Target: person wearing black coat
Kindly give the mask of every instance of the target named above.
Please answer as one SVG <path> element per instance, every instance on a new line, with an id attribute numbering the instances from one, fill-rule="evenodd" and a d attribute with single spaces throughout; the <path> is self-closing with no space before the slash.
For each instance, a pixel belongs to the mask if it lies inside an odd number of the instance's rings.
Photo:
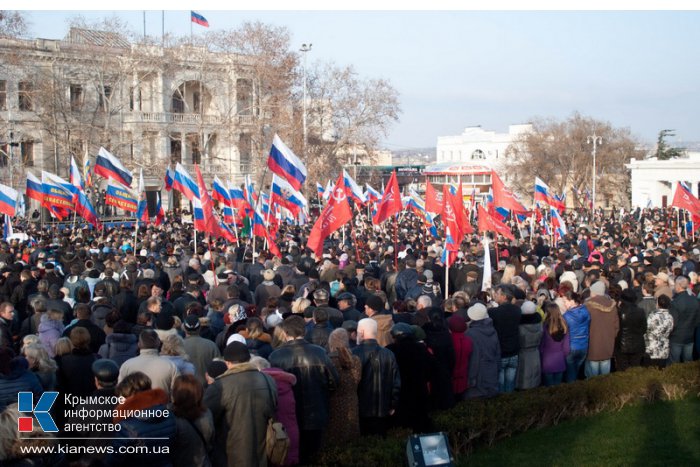
<path id="1" fill-rule="evenodd" d="M 92 372 L 92 365 L 97 359 L 96 355 L 90 350 L 90 333 L 85 328 L 79 327 L 75 327 L 70 332 L 70 338 L 73 348 L 70 354 L 63 355 L 57 358 L 58 367 L 57 374 L 57 385 L 60 392 L 81 396 L 86 396 L 91 394 L 96 389 Z"/>
<path id="2" fill-rule="evenodd" d="M 497 333 L 501 350 L 501 364 L 499 368 L 499 392 L 513 392 L 515 388 L 516 376 L 518 364 L 518 356 L 520 348 L 519 337 L 519 327 L 522 313 L 521 308 L 514 304 L 514 291 L 512 286 L 505 284 L 497 286 L 494 298 L 499 306 L 489 311 L 489 316 L 493 321 L 493 325 Z"/>
<path id="3" fill-rule="evenodd" d="M 645 353 L 645 344 L 644 335 L 647 330 L 647 321 L 646 314 L 643 309 L 636 305 L 636 294 L 632 289 L 627 289 L 622 292 L 621 301 L 618 308 L 620 327 L 616 341 L 615 352 L 615 362 L 617 371 L 623 371 L 630 367 L 641 366 Z"/>
<path id="4" fill-rule="evenodd" d="M 327 427 L 329 416 L 329 393 L 337 388 L 339 381 L 338 373 L 324 349 L 304 340 L 305 330 L 304 318 L 294 315 L 285 320 L 277 326 L 282 332 L 282 337 L 285 343 L 270 354 L 269 361 L 272 367 L 279 368 L 296 376 L 298 382 L 293 387 L 296 406 L 296 412 L 300 435 L 300 460 L 302 464 L 308 463 L 320 448 L 320 443 L 323 431 Z"/>
<path id="5" fill-rule="evenodd" d="M 136 295 L 133 293 L 131 281 L 126 277 L 122 277 L 120 281 L 120 290 L 116 295 L 112 297 L 112 302 L 117 308 L 123 320 L 135 325 L 137 316 L 139 304 Z"/>
<path id="6" fill-rule="evenodd" d="M 426 336 L 425 343 L 432 352 L 435 360 L 431 381 L 431 390 L 430 399 L 432 408 L 440 410 L 449 409 L 455 405 L 455 400 L 452 388 L 452 374 L 456 359 L 452 338 L 442 310 L 436 307 L 427 308 L 426 313 L 430 321 L 422 326 Z"/>
<path id="7" fill-rule="evenodd" d="M 424 344 L 417 341 L 412 326 L 406 323 L 396 323 L 390 331 L 394 342 L 386 347 L 394 353 L 399 369 L 401 381 L 401 387 L 399 395 L 399 400 L 395 415 L 396 423 L 401 426 L 410 428 L 416 433 L 423 433 L 432 431 L 431 423 L 428 415 L 429 407 L 429 393 L 428 388 L 430 383 L 432 370 L 435 364 L 434 359 Z"/>
<path id="8" fill-rule="evenodd" d="M 65 329 L 63 333 L 63 337 L 70 337 L 70 333 L 74 328 L 81 327 L 86 329 L 89 331 L 90 337 L 89 347 L 93 354 L 97 354 L 101 346 L 105 343 L 106 335 L 104 331 L 94 323 L 91 318 L 92 312 L 87 304 L 77 304 L 74 311 L 77 320 Z"/>
<path id="9" fill-rule="evenodd" d="M 390 425 L 390 417 L 395 411 L 398 406 L 401 383 L 399 368 L 394 354 L 389 350 L 380 346 L 377 341 L 377 322 L 369 317 L 359 321 L 357 332 L 359 345 L 352 350 L 353 355 L 359 357 L 362 367 L 362 373 L 358 388 L 360 431 L 362 435 L 385 435 Z"/>

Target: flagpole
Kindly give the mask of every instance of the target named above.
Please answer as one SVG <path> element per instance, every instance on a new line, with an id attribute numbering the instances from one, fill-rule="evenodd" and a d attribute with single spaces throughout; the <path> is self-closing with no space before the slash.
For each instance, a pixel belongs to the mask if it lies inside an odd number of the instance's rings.
<path id="1" fill-rule="evenodd" d="M 448 245 L 447 238 L 447 229 L 445 226 L 445 244 L 444 242 L 446 254 L 445 269 L 445 300 L 447 300 L 449 296 L 449 270 L 450 256 L 450 252 L 446 245 Z"/>
<path id="2" fill-rule="evenodd" d="M 398 220 L 396 216 L 394 214 L 394 261 L 395 269 L 398 273 L 398 240 Z"/>

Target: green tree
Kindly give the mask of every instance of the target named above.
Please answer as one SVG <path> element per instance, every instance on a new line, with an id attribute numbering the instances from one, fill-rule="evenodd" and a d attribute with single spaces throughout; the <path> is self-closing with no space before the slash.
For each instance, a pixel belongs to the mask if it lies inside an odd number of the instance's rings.
<path id="1" fill-rule="evenodd" d="M 660 160 L 667 160 L 681 157 L 685 151 L 681 148 L 673 147 L 669 147 L 665 138 L 675 136 L 674 130 L 670 129 L 666 129 L 660 131 L 658 136 L 657 143 L 656 157 Z"/>

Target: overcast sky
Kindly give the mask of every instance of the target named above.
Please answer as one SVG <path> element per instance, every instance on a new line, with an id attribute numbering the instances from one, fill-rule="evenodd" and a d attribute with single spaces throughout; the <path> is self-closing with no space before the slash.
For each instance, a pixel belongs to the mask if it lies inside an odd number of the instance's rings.
<path id="1" fill-rule="evenodd" d="M 290 28 L 294 47 L 313 42 L 308 62 L 332 60 L 340 65 L 352 64 L 363 77 L 388 79 L 399 92 L 402 112 L 383 144 L 391 150 L 435 146 L 438 136 L 459 134 L 468 126 L 481 125 L 484 129 L 506 132 L 509 124 L 526 122 L 537 117 L 565 118 L 575 112 L 627 128 L 643 142 L 654 142 L 660 129 L 676 129 L 676 141 L 700 141 L 700 12 L 612 12 L 572 11 L 557 12 L 471 11 L 220 11 L 205 9 L 196 11 L 206 17 L 212 29 L 234 28 L 246 21 L 256 20 Z M 143 32 L 143 11 L 27 11 L 33 37 L 64 38 L 68 19 L 80 14 L 90 21 L 115 14 L 126 20 L 136 32 Z M 165 11 L 165 31 L 182 36 L 190 33 L 189 10 Z M 161 35 L 161 11 L 146 12 L 146 26 L 148 35 Z M 195 33 L 205 30 L 195 24 Z"/>

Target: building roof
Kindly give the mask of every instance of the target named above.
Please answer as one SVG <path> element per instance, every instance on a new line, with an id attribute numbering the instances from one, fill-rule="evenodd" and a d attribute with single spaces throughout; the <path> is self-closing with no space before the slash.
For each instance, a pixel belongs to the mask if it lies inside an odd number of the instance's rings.
<path id="1" fill-rule="evenodd" d="M 69 42 L 76 44 L 81 44 L 105 47 L 129 48 L 131 45 L 127 39 L 120 34 L 114 32 L 102 31 L 81 28 L 71 27 L 66 40 Z"/>

